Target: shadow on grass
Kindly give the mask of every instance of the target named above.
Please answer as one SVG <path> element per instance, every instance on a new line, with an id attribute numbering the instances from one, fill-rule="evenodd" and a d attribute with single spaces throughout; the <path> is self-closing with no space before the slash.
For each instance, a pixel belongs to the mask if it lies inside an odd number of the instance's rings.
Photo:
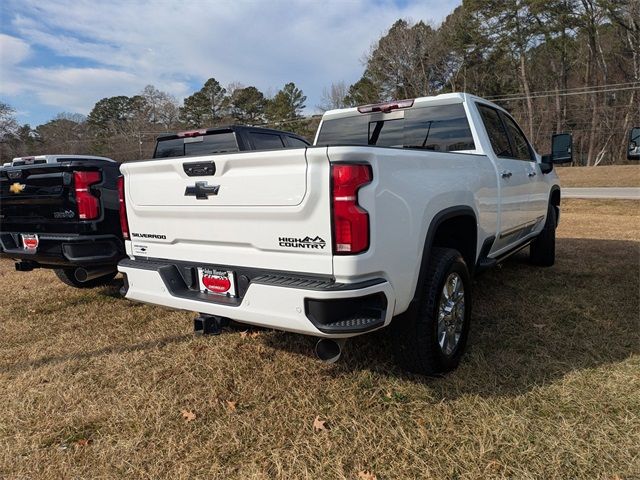
<path id="1" fill-rule="evenodd" d="M 102 295 L 114 298 L 123 298 L 120 294 L 120 290 L 124 284 L 124 279 L 119 275 L 107 284 L 99 288 L 99 293 Z"/>
<path id="2" fill-rule="evenodd" d="M 572 372 L 618 362 L 640 351 L 640 243 L 628 241 L 562 238 L 557 241 L 557 262 L 553 268 L 537 268 L 527 263 L 527 250 L 474 280 L 474 300 L 472 326 L 467 352 L 457 370 L 442 378 L 428 378 L 403 373 L 393 362 L 392 348 L 386 330 L 349 340 L 345 346 L 344 355 L 334 367 L 333 374 L 341 375 L 354 370 L 366 369 L 380 375 L 397 377 L 427 384 L 445 400 L 465 394 L 475 394 L 485 396 L 507 396 L 520 394 Z M 271 335 L 265 340 L 272 348 L 282 348 L 313 357 L 314 340 L 287 334 Z"/>
<path id="3" fill-rule="evenodd" d="M 181 335 L 173 335 L 146 341 L 133 344 L 119 345 L 111 345 L 103 348 L 82 352 L 71 352 L 66 354 L 47 356 L 24 362 L 20 362 L 12 364 L 8 367 L 0 367 L 0 371 L 4 371 L 14 373 L 40 367 L 53 365 L 73 360 L 86 360 L 112 354 L 122 354 L 150 350 L 159 349 L 171 344 L 180 343 L 192 339 L 193 334 L 183 334 Z"/>

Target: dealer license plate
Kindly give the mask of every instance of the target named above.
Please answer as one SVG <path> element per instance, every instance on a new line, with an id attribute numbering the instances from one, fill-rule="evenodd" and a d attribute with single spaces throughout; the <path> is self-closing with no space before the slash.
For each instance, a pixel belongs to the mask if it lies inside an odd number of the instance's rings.
<path id="1" fill-rule="evenodd" d="M 236 297 L 235 277 L 234 272 L 201 267 L 202 268 L 198 268 L 198 274 L 201 291 L 210 294 L 229 296 Z"/>

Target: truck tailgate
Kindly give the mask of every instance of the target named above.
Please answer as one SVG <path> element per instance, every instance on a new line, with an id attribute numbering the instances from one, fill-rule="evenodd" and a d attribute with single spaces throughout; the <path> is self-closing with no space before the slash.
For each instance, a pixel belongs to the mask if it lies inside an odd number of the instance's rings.
<path id="1" fill-rule="evenodd" d="M 201 157 L 187 157 L 127 163 L 120 167 L 125 179 L 125 191 L 129 228 L 131 239 L 127 246 L 130 256 L 229 266 L 239 266 L 327 275 L 332 274 L 330 194 L 330 170 L 325 148 L 313 148 L 239 153 Z"/>
<path id="2" fill-rule="evenodd" d="M 8 167 L 0 172 L 0 216 L 3 226 L 3 230 L 14 229 L 36 232 L 50 229 L 50 224 L 60 225 L 70 220 L 76 220 L 75 208 L 70 191 L 72 187 L 73 174 L 66 165 L 58 165 L 44 164 L 25 167 Z"/>

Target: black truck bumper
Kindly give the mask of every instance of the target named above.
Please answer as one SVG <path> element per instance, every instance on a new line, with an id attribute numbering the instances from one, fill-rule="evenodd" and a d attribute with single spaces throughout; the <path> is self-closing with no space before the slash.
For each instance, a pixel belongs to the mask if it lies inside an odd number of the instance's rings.
<path id="1" fill-rule="evenodd" d="M 41 267 L 58 268 L 80 266 L 93 266 L 114 265 L 125 256 L 123 241 L 115 235 L 80 235 L 38 234 L 38 248 L 34 251 L 29 251 L 23 247 L 20 232 L 1 232 L 0 237 L 0 257 L 14 259 L 24 264 L 24 270 Z"/>

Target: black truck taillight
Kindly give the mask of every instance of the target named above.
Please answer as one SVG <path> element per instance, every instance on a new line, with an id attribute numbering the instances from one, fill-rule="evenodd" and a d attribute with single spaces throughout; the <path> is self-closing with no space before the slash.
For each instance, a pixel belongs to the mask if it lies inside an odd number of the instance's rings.
<path id="1" fill-rule="evenodd" d="M 94 171 L 74 171 L 74 185 L 78 216 L 80 220 L 90 220 L 98 218 L 100 214 L 100 209 L 99 198 L 92 193 L 90 189 L 91 185 L 101 182 L 101 176 L 100 172 Z"/>
<path id="2" fill-rule="evenodd" d="M 369 217 L 367 211 L 358 205 L 357 193 L 361 187 L 371 182 L 372 178 L 372 171 L 370 165 L 362 164 L 339 163 L 331 165 L 331 192 L 333 215 L 333 251 L 335 255 L 347 255 L 360 253 L 369 249 Z"/>
<path id="3" fill-rule="evenodd" d="M 117 180 L 118 193 L 119 201 L 119 215 L 122 234 L 124 239 L 129 239 L 129 232 L 128 221 L 126 211 L 125 195 L 124 186 L 124 177 L 120 176 Z"/>

